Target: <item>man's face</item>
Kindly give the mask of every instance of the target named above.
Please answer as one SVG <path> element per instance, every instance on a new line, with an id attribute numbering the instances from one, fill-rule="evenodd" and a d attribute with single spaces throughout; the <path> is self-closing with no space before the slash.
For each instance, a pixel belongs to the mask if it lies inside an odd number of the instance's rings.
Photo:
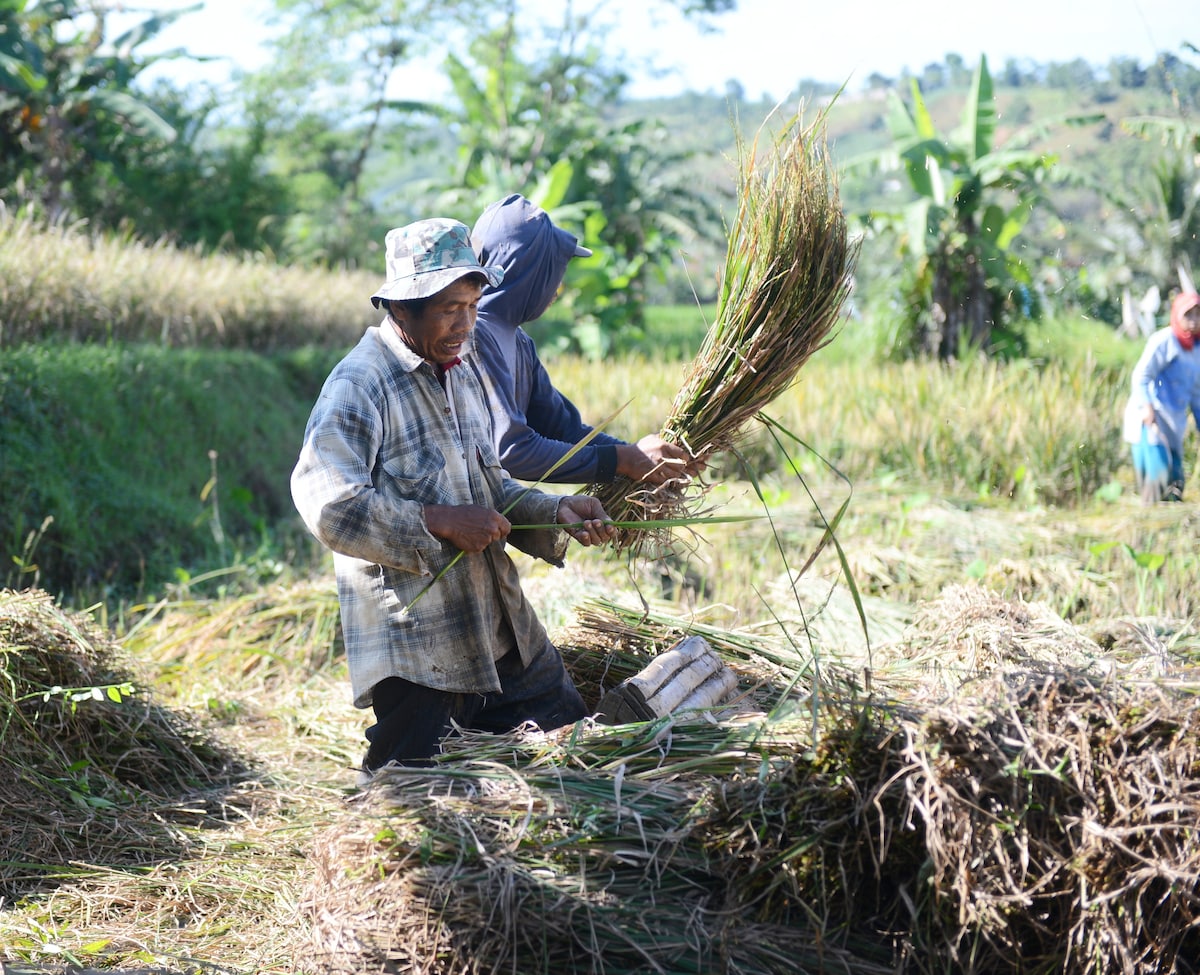
<path id="1" fill-rule="evenodd" d="M 1183 322 L 1186 328 L 1194 335 L 1200 335 L 1200 306 L 1196 306 L 1185 313 L 1183 317 Z"/>
<path id="2" fill-rule="evenodd" d="M 453 361 L 462 351 L 475 325 L 478 304 L 483 286 L 476 276 L 467 276 L 455 282 L 428 299 L 422 315 L 413 316 L 394 305 L 392 315 L 405 341 L 413 351 L 431 363 L 442 364 Z"/>

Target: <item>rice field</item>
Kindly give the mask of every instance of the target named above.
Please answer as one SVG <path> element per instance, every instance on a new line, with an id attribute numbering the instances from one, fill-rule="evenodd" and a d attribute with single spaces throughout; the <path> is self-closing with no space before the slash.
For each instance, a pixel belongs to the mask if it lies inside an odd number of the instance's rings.
<path id="1" fill-rule="evenodd" d="M 668 556 L 577 549 L 562 570 L 518 558 L 527 590 L 589 704 L 685 635 L 702 635 L 739 677 L 737 698 L 721 710 L 611 727 L 586 722 L 555 734 L 463 735 L 435 768 L 387 773 L 365 792 L 354 786 L 367 717 L 351 708 L 330 562 L 318 552 L 293 549 L 264 582 L 262 567 L 183 579 L 143 603 L 71 608 L 43 591 L 0 589 L 0 958 L 5 973 L 427 973 L 431 975 L 681 973 L 1193 973 L 1200 950 L 1199 732 L 1195 704 L 1200 685 L 1200 476 L 1192 459 L 1184 503 L 1145 507 L 1137 500 L 1116 425 L 1125 385 L 1120 367 L 1092 361 L 869 364 L 856 355 L 857 325 L 850 322 L 750 427 L 735 453 L 714 455 L 705 474 L 705 510 L 750 519 L 679 528 Z M 597 363 L 561 358 L 551 372 L 588 417 L 618 413 L 612 431 L 631 437 L 661 428 L 684 377 L 684 364 L 633 358 Z"/>
<path id="2" fill-rule="evenodd" d="M 350 709 L 329 567 L 236 596 L 204 598 L 202 585 L 104 620 L 64 610 L 45 595 L 5 593 L 0 601 L 0 706 L 6 786 L 0 785 L 0 953 L 8 971 L 277 972 L 747 972 L 1024 971 L 1003 963 L 1019 945 L 1038 952 L 1042 970 L 1180 972 L 1194 948 L 1195 831 L 1180 825 L 1196 812 L 1194 704 L 1200 623 L 1195 587 L 1200 521 L 1194 502 L 1144 509 L 1128 492 L 1066 508 L 877 477 L 865 482 L 815 477 L 812 495 L 782 476 L 768 491 L 769 519 L 694 531 L 690 557 L 661 564 L 581 549 L 562 571 L 523 563 L 526 586 L 590 701 L 686 633 L 702 633 L 739 674 L 740 706 L 727 714 L 558 735 L 467 738 L 437 770 L 389 778 L 365 794 L 353 788 L 365 716 Z M 714 486 L 715 502 L 749 513 L 762 504 L 745 481 Z M 834 547 L 820 547 L 822 520 L 850 495 Z M 1128 848 L 1093 843 L 1120 830 Z M 917 877 L 937 878 L 920 897 Z"/>
<path id="3" fill-rule="evenodd" d="M 375 318 L 367 298 L 377 285 L 377 272 L 280 266 L 268 254 L 255 257 L 206 256 L 165 243 L 151 244 L 91 232 L 85 223 L 47 228 L 31 218 L 0 213 L 0 348 L 52 336 L 56 341 L 148 343 L 169 347 L 245 348 L 266 351 L 292 348 L 307 343 L 347 345 Z"/>

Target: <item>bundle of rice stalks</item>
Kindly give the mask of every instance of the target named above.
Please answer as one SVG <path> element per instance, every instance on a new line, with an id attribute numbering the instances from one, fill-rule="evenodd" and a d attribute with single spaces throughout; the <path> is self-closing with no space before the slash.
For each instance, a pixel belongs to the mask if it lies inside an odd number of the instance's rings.
<path id="1" fill-rule="evenodd" d="M 1200 727 L 1195 698 L 1197 682 L 1127 686 L 1070 670 L 1049 668 L 985 676 L 971 686 L 973 701 L 953 700 L 926 710 L 892 704 L 865 709 L 835 707 L 844 716 L 788 772 L 733 785 L 723 792 L 708 829 L 729 855 L 726 871 L 732 889 L 771 918 L 819 910 L 827 927 L 895 935 L 899 972 L 921 973 L 1073 972 L 1083 974 L 1189 972 L 1200 951 L 1200 781 Z"/>
<path id="2" fill-rule="evenodd" d="M 747 423 L 793 382 L 804 363 L 830 340 L 849 292 L 857 245 L 849 241 L 837 183 L 825 144 L 825 115 L 806 127 L 794 116 L 760 156 L 761 131 L 749 147 L 739 141 L 739 207 L 729 235 L 715 319 L 676 396 L 662 433 L 704 463 L 716 452 L 735 448 Z M 654 489 L 619 478 L 614 484 L 589 486 L 588 492 L 599 496 L 616 522 L 673 520 L 698 507 L 704 491 L 703 482 L 678 479 Z M 669 543 L 670 531 L 623 529 L 618 544 L 638 551 L 653 541 L 663 547 Z"/>
<path id="3" fill-rule="evenodd" d="M 1102 650 L 1094 641 L 1040 603 L 1008 598 L 978 585 L 948 585 L 937 600 L 920 605 L 909 628 L 892 648 L 902 658 L 925 669 L 927 694 L 940 697 L 954 692 L 967 680 L 1008 667 L 1041 664 L 1069 666 L 1080 671 L 1094 668 Z"/>
<path id="4" fill-rule="evenodd" d="M 884 974 L 887 952 L 865 944 L 866 955 L 826 941 L 809 923 L 782 924 L 733 910 L 720 859 L 693 832 L 722 778 L 755 774 L 794 748 L 795 738 L 705 723 L 662 722 L 587 732 L 585 740 L 568 736 L 468 736 L 445 765 L 432 769 L 388 769 L 357 804 L 347 822 L 325 833 L 316 850 L 317 880 L 305 900 L 314 917 L 314 955 L 325 972 L 385 970 L 427 973 L 642 973 L 646 972 L 813 973 L 825 971 Z"/>
<path id="5" fill-rule="evenodd" d="M 64 612 L 45 592 L 0 590 L 0 903 L 53 877 L 69 875 L 78 864 L 118 866 L 183 855 L 189 844 L 181 826 L 194 824 L 238 801 L 228 794 L 247 771 L 243 764 L 178 715 L 154 704 L 143 682 L 113 642 L 85 616 Z"/>
<path id="6" fill-rule="evenodd" d="M 562 651 L 567 668 L 588 705 L 595 705 L 606 691 L 639 672 L 660 652 L 689 636 L 702 636 L 722 657 L 739 678 L 743 702 L 767 710 L 778 704 L 781 696 L 807 697 L 818 673 L 811 655 L 788 642 L 779 632 L 771 632 L 761 626 L 736 631 L 704 623 L 699 617 L 684 618 L 643 606 L 633 607 L 603 598 L 594 598 L 577 607 L 575 624 L 555 634 L 555 645 Z M 844 678 L 831 669 L 824 674 L 836 680 Z"/>
<path id="7" fill-rule="evenodd" d="M 670 718 L 609 728 L 584 724 L 552 734 L 464 735 L 432 769 L 388 769 L 317 842 L 317 877 L 306 898 L 319 961 L 329 971 L 393 970 L 461 975 L 506 972 L 881 972 L 922 975 L 1057 971 L 1090 975 L 1189 972 L 1200 951 L 1200 679 L 1129 683 L 1051 662 L 1052 629 L 1016 605 L 993 603 L 1011 631 L 1030 630 L 1040 660 L 1021 657 L 1021 639 L 1000 639 L 998 661 L 927 707 L 829 686 L 821 695 L 818 728 L 799 710 L 728 718 Z M 958 623 L 982 624 L 982 601 L 958 592 Z"/>
<path id="8" fill-rule="evenodd" d="M 1197 680 L 1125 685 L 1089 675 L 1061 672 L 989 681 L 993 696 L 976 715 L 939 711 L 928 716 L 923 730 L 912 736 L 908 754 L 918 772 L 910 805 L 929 816 L 931 883 L 954 906 L 923 934 L 949 946 L 954 954 L 999 959 L 1019 955 L 1030 970 L 1094 973 L 1188 971 L 1200 956 L 1200 816 L 1200 725 L 1196 705 Z"/>

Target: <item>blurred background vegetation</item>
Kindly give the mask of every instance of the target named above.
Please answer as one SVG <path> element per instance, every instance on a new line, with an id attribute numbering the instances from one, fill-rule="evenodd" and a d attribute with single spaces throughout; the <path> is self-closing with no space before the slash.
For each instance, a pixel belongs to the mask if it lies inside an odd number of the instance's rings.
<path id="1" fill-rule="evenodd" d="M 85 221 L 89 232 L 311 267 L 379 271 L 386 229 L 435 212 L 472 222 L 486 204 L 516 190 L 535 198 L 603 257 L 574 269 L 558 311 L 564 342 L 598 356 L 625 331 L 638 338 L 647 304 L 705 303 L 715 296 L 735 186 L 737 137 L 753 135 L 776 107 L 728 81 L 724 92 L 632 101 L 626 67 L 592 12 L 569 12 L 555 31 L 533 26 L 519 3 L 273 0 L 278 27 L 266 66 L 221 86 L 177 86 L 149 68 L 187 52 L 147 53 L 157 35 L 189 10 L 150 14 L 115 33 L 113 11 L 95 0 L 5 0 L 0 6 L 0 201 L 10 215 L 27 214 L 54 226 Z M 1148 65 L 1123 57 L 1108 64 L 1007 62 L 999 67 L 957 52 L 903 77 L 871 76 L 860 90 L 838 92 L 837 82 L 799 79 L 777 114 L 826 112 L 830 149 L 842 173 L 842 203 L 866 239 L 854 302 L 857 313 L 882 310 L 880 343 L 891 355 L 922 351 L 952 356 L 962 336 L 977 346 L 1019 344 L 1023 323 L 1046 313 L 1074 310 L 1117 326 L 1125 289 L 1137 300 L 1153 287 L 1165 296 L 1200 260 L 1197 154 L 1200 150 L 1200 60 L 1186 37 Z M 419 58 L 441 65 L 443 100 L 394 99 L 392 77 Z M 728 0 L 657 0 L 713 22 L 736 5 Z"/>
<path id="2" fill-rule="evenodd" d="M 561 299 L 531 331 L 566 390 L 594 416 L 638 397 L 614 432 L 631 436 L 656 426 L 711 317 L 737 185 L 738 145 L 799 111 L 822 114 L 846 212 L 863 243 L 849 315 L 836 342 L 806 369 L 803 393 L 780 404 L 784 421 L 850 477 L 925 477 L 972 495 L 1075 505 L 1125 477 L 1115 414 L 1143 330 L 1162 325 L 1171 292 L 1200 265 L 1200 56 L 1186 38 L 1151 62 L 990 64 L 957 54 L 896 78 L 872 75 L 860 91 L 804 78 L 778 107 L 729 81 L 724 91 L 636 101 L 619 52 L 587 14 L 569 14 L 558 29 L 533 36 L 516 2 L 272 0 L 280 28 L 266 66 L 218 88 L 147 80 L 154 65 L 187 52 L 147 53 L 164 29 L 189 11 L 115 17 L 106 5 L 86 0 L 0 0 L 0 552 L 12 560 L 0 583 L 40 582 L 70 593 L 129 592 L 235 560 L 297 555 L 274 535 L 291 514 L 285 480 L 310 404 L 331 364 L 373 318 L 367 299 L 382 273 L 381 243 L 387 228 L 436 213 L 471 222 L 488 203 L 516 190 L 538 201 L 598 254 L 571 268 Z M 409 62 L 434 57 L 450 95 L 438 102 L 391 97 L 390 79 Z M 710 20 L 736 7 L 730 0 L 657 0 Z M 764 443 L 751 452 L 761 474 L 805 464 Z M 602 389 L 582 362 L 608 361 Z"/>

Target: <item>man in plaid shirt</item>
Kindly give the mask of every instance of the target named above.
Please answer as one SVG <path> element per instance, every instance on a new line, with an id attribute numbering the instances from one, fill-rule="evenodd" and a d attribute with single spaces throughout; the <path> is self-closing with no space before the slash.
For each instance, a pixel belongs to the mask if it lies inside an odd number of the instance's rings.
<path id="1" fill-rule="evenodd" d="M 584 546 L 607 542 L 615 534 L 597 498 L 575 495 L 557 496 L 524 487 L 504 473 L 493 448 L 485 396 L 474 370 L 453 368 L 472 355 L 470 340 L 481 292 L 501 282 L 502 270 L 478 263 L 465 224 L 439 217 L 391 230 L 386 239 L 387 280 L 371 301 L 388 313 L 331 372 L 311 413 L 291 483 L 294 502 L 308 529 L 333 553 L 355 707 L 373 709 L 376 721 L 368 730 L 364 771 L 368 775 L 388 762 L 425 763 L 435 755 L 453 726 L 504 733 L 529 720 L 548 731 L 580 719 L 587 710 L 525 594 L 505 543 L 560 566 L 571 536 Z"/>

